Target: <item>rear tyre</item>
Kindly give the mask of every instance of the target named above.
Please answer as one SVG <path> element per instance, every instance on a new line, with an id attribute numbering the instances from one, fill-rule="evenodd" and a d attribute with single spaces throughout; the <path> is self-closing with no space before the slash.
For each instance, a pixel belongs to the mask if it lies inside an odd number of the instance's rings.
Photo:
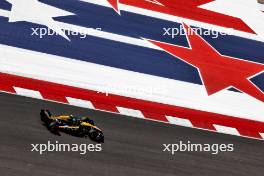
<path id="1" fill-rule="evenodd" d="M 57 123 L 54 121 L 50 123 L 48 127 L 49 130 L 53 133 L 58 134 L 58 130 Z"/>
<path id="2" fill-rule="evenodd" d="M 46 110 L 42 109 L 40 113 L 41 121 L 45 122 L 43 123 L 49 124 L 50 122 L 50 120 L 51 114 L 49 110 Z"/>
<path id="3" fill-rule="evenodd" d="M 46 112 L 49 116 L 49 117 L 52 116 L 51 112 L 49 110 L 45 110 Z"/>

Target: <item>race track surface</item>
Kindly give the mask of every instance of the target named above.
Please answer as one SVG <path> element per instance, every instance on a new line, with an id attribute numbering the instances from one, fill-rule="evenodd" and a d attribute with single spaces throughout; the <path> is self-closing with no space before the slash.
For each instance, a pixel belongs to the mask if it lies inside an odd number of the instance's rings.
<path id="1" fill-rule="evenodd" d="M 100 112 L 61 104 L 1 93 L 0 96 L 0 110 L 1 114 L 0 129 L 0 176 L 80 176 L 84 175 L 93 176 L 197 176 L 261 176 L 264 174 L 264 152 L 263 141 L 252 140 L 233 136 L 213 133 L 199 130 L 180 127 L 138 119 L 123 116 L 104 112 Z M 91 143 L 90 139 L 84 139 L 75 137 L 65 134 L 58 136 L 51 134 L 41 122 L 39 116 L 39 109 L 46 108 L 58 115 L 65 114 L 88 115 L 92 117 L 98 126 L 102 128 L 105 134 L 105 141 L 102 152 L 91 152 L 81 156 L 78 152 L 53 152 L 42 155 L 36 152 L 31 152 L 31 144 L 41 143 L 45 143 L 49 140 L 53 142 L 58 141 L 61 143 Z M 190 141 L 193 143 L 232 143 L 236 147 L 234 152 L 219 153 L 218 155 L 213 155 L 209 153 L 195 152 L 179 152 L 173 155 L 163 151 L 162 143 L 178 143 L 179 140 Z"/>

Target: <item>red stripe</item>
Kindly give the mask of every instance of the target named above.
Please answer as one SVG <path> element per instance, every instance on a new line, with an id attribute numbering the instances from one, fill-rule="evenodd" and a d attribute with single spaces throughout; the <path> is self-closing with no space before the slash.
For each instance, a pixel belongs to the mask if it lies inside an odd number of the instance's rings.
<path id="1" fill-rule="evenodd" d="M 93 100 L 93 104 L 96 109 L 98 109 L 111 112 L 116 112 L 117 114 L 118 111 L 115 105 L 103 103 L 94 102 Z"/>
<path id="2" fill-rule="evenodd" d="M 165 115 L 170 116 L 186 119 L 190 120 L 195 127 L 201 128 L 209 130 L 215 130 L 213 124 L 225 126 L 235 128 L 239 131 L 241 135 L 257 138 L 261 138 L 260 133 L 264 133 L 264 123 L 256 121 L 246 119 L 242 117 L 240 118 L 209 112 L 196 110 L 183 107 L 174 106 L 142 100 L 119 96 L 110 94 L 107 96 L 104 94 L 94 91 L 48 82 L 2 73 L 0 73 L 0 90 L 9 92 L 14 93 L 13 86 L 39 91 L 42 95 L 44 97 L 47 99 L 60 102 L 67 103 L 65 97 L 69 97 L 74 98 L 91 101 L 95 107 L 95 108 L 99 109 L 114 112 L 118 112 L 116 106 L 127 108 L 139 110 L 145 115 L 147 119 L 157 120 L 167 122 Z"/>
<path id="3" fill-rule="evenodd" d="M 152 112 L 147 111 L 143 112 L 144 117 L 146 117 L 148 119 L 160 121 L 164 122 L 168 122 L 167 117 L 166 119 L 165 115 L 161 114 L 159 114 Z"/>

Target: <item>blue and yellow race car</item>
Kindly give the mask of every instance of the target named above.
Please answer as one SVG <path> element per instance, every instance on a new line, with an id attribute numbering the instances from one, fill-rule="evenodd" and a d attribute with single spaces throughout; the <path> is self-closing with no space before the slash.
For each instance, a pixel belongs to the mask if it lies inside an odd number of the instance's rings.
<path id="1" fill-rule="evenodd" d="M 49 110 L 45 110 L 43 109 L 40 111 L 40 115 L 41 119 L 52 133 L 59 134 L 60 130 L 61 131 L 75 135 L 81 137 L 88 137 L 92 140 L 99 143 L 103 143 L 104 141 L 104 135 L 101 129 L 99 129 L 96 125 L 95 127 L 94 121 L 87 117 L 82 117 L 70 115 L 53 116 Z"/>

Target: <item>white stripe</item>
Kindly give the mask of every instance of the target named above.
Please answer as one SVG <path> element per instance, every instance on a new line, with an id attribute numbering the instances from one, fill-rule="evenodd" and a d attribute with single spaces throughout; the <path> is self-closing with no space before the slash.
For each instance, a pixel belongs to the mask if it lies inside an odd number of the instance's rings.
<path id="1" fill-rule="evenodd" d="M 11 12 L 4 10 L 0 9 L 0 16 L 7 17 L 9 17 L 9 13 Z"/>
<path id="2" fill-rule="evenodd" d="M 261 136 L 264 140 L 264 133 L 260 133 Z"/>
<path id="3" fill-rule="evenodd" d="M 43 99 L 43 98 L 39 91 L 38 91 L 27 89 L 22 88 L 18 87 L 14 87 L 15 90 L 18 95 L 20 95 L 34 98 Z"/>
<path id="4" fill-rule="evenodd" d="M 26 77 L 58 83 L 76 87 L 98 91 L 102 89 L 108 89 L 107 92 L 123 96 L 152 101 L 167 104 L 211 112 L 260 121 L 264 121 L 264 103 L 257 100 L 245 94 L 224 90 L 211 96 L 208 96 L 204 87 L 205 86 L 164 78 L 115 68 L 114 68 L 66 58 L 17 48 L 3 45 L 0 45 L 0 72 L 9 73 Z M 145 91 L 139 91 L 139 90 L 148 89 Z M 130 90 L 135 87 L 137 89 Z"/>
<path id="5" fill-rule="evenodd" d="M 264 4 L 259 4 L 260 10 L 263 11 L 264 11 Z"/>
<path id="6" fill-rule="evenodd" d="M 84 100 L 68 97 L 66 97 L 66 98 L 70 105 L 81 107 L 92 109 L 95 109 L 91 101 Z"/>
<path id="7" fill-rule="evenodd" d="M 226 15 L 238 18 L 240 19 L 246 24 L 257 34 L 261 37 L 264 38 L 264 14 L 259 10 L 258 9 L 258 4 L 256 0 L 231 0 L 233 1 L 227 0 L 217 0 L 202 5 L 198 7 L 205 9 L 209 11 L 215 12 Z"/>
<path id="8" fill-rule="evenodd" d="M 130 37 L 122 35 L 112 33 L 98 30 L 90 28 L 87 28 L 75 25 L 68 24 L 66 23 L 58 22 L 59 26 L 60 26 L 64 29 L 70 30 L 76 32 L 92 36 L 100 38 L 102 38 L 118 42 L 120 42 L 133 45 L 149 48 L 157 50 L 163 50 L 158 47 L 144 40 L 137 38 Z"/>
<path id="9" fill-rule="evenodd" d="M 134 117 L 143 118 L 144 118 L 144 116 L 141 111 L 132 109 L 125 108 L 121 107 L 117 107 L 117 108 L 120 113 L 121 114 Z"/>
<path id="10" fill-rule="evenodd" d="M 234 128 L 218 125 L 214 124 L 213 126 L 215 127 L 218 132 L 228 134 L 240 136 L 240 135 L 236 128 Z"/>
<path id="11" fill-rule="evenodd" d="M 172 124 L 173 124 L 181 126 L 189 127 L 193 127 L 193 126 L 190 120 L 181 118 L 174 117 L 170 116 L 166 116 L 167 120 Z"/>

